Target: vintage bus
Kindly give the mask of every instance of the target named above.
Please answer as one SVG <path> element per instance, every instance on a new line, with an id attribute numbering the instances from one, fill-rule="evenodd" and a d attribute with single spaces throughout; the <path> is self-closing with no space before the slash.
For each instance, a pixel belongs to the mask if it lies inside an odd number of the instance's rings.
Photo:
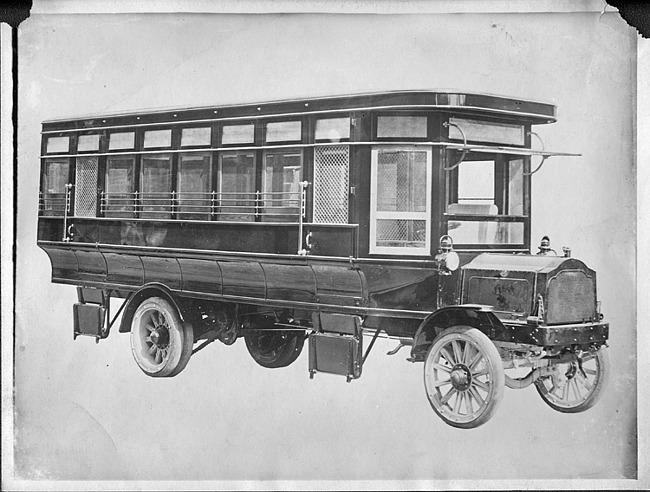
<path id="1" fill-rule="evenodd" d="M 361 376 L 363 365 L 378 336 L 398 341 L 391 355 L 408 346 L 408 362 L 423 362 L 425 391 L 434 412 L 448 424 L 460 428 L 475 428 L 493 417 L 505 389 L 534 386 L 547 405 L 560 412 L 579 412 L 590 408 L 602 393 L 609 367 L 606 346 L 609 325 L 603 322 L 596 291 L 596 273 L 565 250 L 557 255 L 546 236 L 536 252 L 531 245 L 531 177 L 550 156 L 573 155 L 547 152 L 533 126 L 555 122 L 555 105 L 485 94 L 424 91 L 401 91 L 247 104 L 129 113 L 45 121 L 42 130 L 38 244 L 51 259 L 53 282 L 77 286 L 78 302 L 73 307 L 74 334 L 105 339 L 119 317 L 119 331 L 130 334 L 133 357 L 145 375 L 168 378 L 181 372 L 193 354 L 216 340 L 229 345 L 242 338 L 252 358 L 264 368 L 281 368 L 297 360 L 307 340 L 309 374 L 328 373 L 345 377 L 348 382 Z M 111 299 L 123 300 L 120 309 L 111 316 Z"/>

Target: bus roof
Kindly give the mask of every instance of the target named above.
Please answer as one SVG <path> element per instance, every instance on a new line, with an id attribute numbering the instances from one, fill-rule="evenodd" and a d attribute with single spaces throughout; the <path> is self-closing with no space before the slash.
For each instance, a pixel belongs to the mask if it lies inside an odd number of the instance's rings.
<path id="1" fill-rule="evenodd" d="M 534 125 L 556 122 L 556 107 L 551 104 L 488 94 L 445 91 L 434 91 L 414 90 L 412 91 L 394 91 L 285 100 L 256 103 L 187 108 L 173 108 L 81 116 L 71 118 L 47 120 L 43 122 L 43 131 L 96 129 L 109 127 L 169 123 L 171 124 L 231 120 L 249 120 L 259 118 L 283 117 L 314 114 L 332 115 L 347 111 L 392 110 L 434 110 L 451 111 L 459 115 L 491 115 L 527 121 Z"/>

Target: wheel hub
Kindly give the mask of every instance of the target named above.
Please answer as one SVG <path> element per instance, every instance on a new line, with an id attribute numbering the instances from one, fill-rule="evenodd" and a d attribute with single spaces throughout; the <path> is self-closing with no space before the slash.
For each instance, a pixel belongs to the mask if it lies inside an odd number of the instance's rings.
<path id="1" fill-rule="evenodd" d="M 575 363 L 571 363 L 568 369 L 565 374 L 566 378 L 570 379 L 574 378 L 577 372 L 577 364 Z"/>
<path id="2" fill-rule="evenodd" d="M 162 328 L 157 328 L 150 334 L 150 338 L 153 343 L 159 348 L 164 347 L 169 344 L 169 335 L 166 329 Z"/>
<path id="3" fill-rule="evenodd" d="M 450 376 L 451 381 L 452 385 L 456 390 L 461 391 L 466 391 L 470 387 L 471 383 L 471 372 L 468 367 L 463 364 L 456 364 L 452 369 Z"/>

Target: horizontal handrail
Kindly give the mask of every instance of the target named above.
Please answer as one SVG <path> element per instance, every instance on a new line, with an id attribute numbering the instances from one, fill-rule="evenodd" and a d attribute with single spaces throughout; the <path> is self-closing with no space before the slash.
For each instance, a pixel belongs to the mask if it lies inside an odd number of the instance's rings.
<path id="1" fill-rule="evenodd" d="M 154 192 L 108 192 L 102 191 L 100 195 L 100 212 L 109 214 L 122 213 L 135 215 L 139 213 L 164 215 L 177 214 L 198 213 L 212 216 L 229 215 L 248 215 L 257 217 L 272 216 L 300 216 L 302 199 L 300 191 L 290 192 L 281 191 L 265 192 Z"/>
<path id="2" fill-rule="evenodd" d="M 61 193 L 57 193 L 39 192 L 39 211 L 59 212 L 63 213 L 67 203 L 67 197 L 65 192 Z"/>

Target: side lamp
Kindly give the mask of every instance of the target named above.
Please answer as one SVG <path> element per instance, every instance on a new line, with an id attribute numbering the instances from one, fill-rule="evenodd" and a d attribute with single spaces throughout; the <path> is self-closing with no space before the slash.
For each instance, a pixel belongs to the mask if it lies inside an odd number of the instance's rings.
<path id="1" fill-rule="evenodd" d="M 439 247 L 439 251 L 434 260 L 438 263 L 438 270 L 441 275 L 450 275 L 459 268 L 460 263 L 460 259 L 457 253 L 453 249 L 453 239 L 448 235 L 444 235 L 440 238 Z"/>

